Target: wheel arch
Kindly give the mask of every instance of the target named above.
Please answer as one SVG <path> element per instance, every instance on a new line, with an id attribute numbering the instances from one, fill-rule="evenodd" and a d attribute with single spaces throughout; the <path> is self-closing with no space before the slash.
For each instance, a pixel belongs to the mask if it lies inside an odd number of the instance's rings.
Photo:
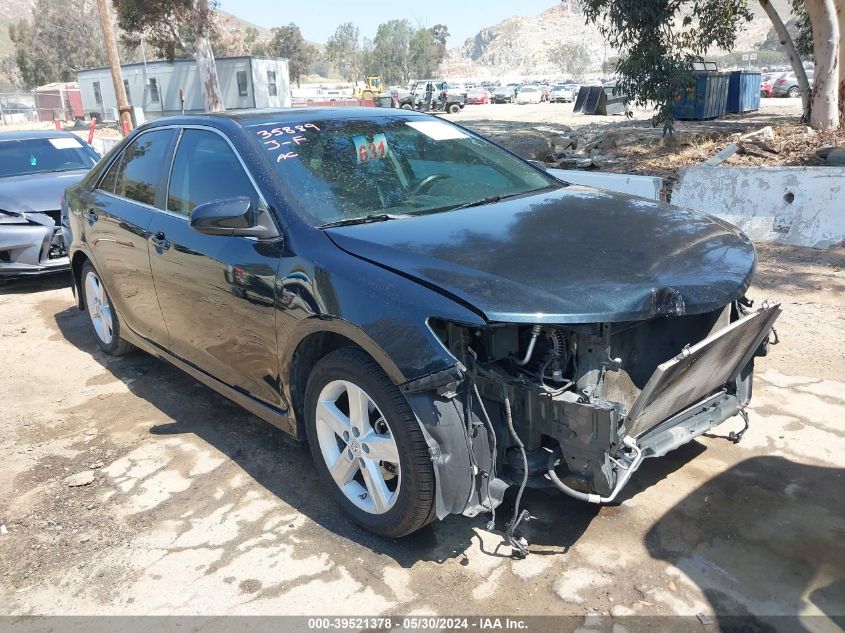
<path id="1" fill-rule="evenodd" d="M 287 351 L 281 351 L 280 358 L 290 359 L 287 366 L 282 368 L 286 398 L 289 404 L 292 421 L 291 429 L 299 440 L 305 440 L 304 413 L 304 397 L 307 380 L 318 361 L 333 351 L 346 347 L 356 348 L 367 354 L 387 375 L 394 384 L 398 385 L 407 381 L 405 375 L 385 351 L 364 332 L 352 324 L 341 319 L 330 320 L 315 318 L 305 320 L 298 334 L 290 344 Z"/>
<path id="2" fill-rule="evenodd" d="M 86 261 L 92 261 L 85 252 L 81 250 L 77 250 L 72 256 L 71 263 L 72 289 L 76 300 L 77 308 L 84 311 L 84 300 L 81 285 L 81 270 Z"/>

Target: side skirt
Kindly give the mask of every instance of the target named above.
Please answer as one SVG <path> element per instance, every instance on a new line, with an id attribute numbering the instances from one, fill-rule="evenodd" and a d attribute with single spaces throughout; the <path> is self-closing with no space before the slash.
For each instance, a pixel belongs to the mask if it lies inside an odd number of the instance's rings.
<path id="1" fill-rule="evenodd" d="M 239 390 L 217 379 L 191 364 L 174 355 L 150 341 L 136 334 L 121 321 L 122 328 L 121 335 L 134 346 L 173 365 L 205 385 L 267 422 L 287 433 L 293 435 L 291 428 L 291 421 L 286 410 L 270 406 Z"/>

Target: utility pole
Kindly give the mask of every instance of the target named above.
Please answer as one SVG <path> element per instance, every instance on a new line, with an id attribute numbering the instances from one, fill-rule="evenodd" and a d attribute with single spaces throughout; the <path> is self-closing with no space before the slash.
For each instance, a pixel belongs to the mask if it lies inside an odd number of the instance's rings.
<path id="1" fill-rule="evenodd" d="M 108 0 L 97 0 L 106 50 L 109 60 L 121 126 L 126 135 L 132 128 L 131 109 L 129 105 L 122 76 L 116 43 L 112 28 L 111 16 L 108 5 Z"/>

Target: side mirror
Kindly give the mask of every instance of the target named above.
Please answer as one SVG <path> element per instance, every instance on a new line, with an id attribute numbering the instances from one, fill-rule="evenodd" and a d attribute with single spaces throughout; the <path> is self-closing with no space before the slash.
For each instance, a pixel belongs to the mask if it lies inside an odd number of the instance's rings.
<path id="1" fill-rule="evenodd" d="M 246 197 L 241 196 L 213 201 L 199 205 L 193 209 L 190 215 L 190 226 L 198 232 L 211 235 L 255 237 L 262 239 L 277 237 L 278 232 L 267 210 L 261 206 L 254 208 L 250 199 Z"/>

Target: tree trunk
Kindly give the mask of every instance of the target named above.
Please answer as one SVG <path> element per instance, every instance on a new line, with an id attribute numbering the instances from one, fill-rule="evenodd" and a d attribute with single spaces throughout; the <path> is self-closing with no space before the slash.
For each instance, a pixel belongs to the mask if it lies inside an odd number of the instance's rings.
<path id="1" fill-rule="evenodd" d="M 196 39 L 195 57 L 203 98 L 205 110 L 209 112 L 220 112 L 225 110 L 221 94 L 219 81 L 212 49 L 207 35 Z"/>
<path id="2" fill-rule="evenodd" d="M 220 112 L 225 110 L 213 52 L 209 38 L 209 32 L 211 20 L 209 2 L 208 0 L 194 0 L 194 6 L 196 37 L 195 46 L 195 57 L 205 109 L 208 112 Z"/>
<path id="3" fill-rule="evenodd" d="M 839 114 L 840 127 L 845 129 L 845 46 L 843 46 L 841 40 L 845 33 L 845 0 L 834 0 L 835 7 L 838 19 L 839 35 L 839 80 L 838 84 Z"/>
<path id="4" fill-rule="evenodd" d="M 815 65 L 810 124 L 815 129 L 835 129 L 839 127 L 839 107 L 838 103 L 840 50 L 839 49 L 839 25 L 834 0 L 806 0 L 806 8 L 812 27 Z"/>
<path id="5" fill-rule="evenodd" d="M 801 59 L 796 49 L 791 36 L 774 6 L 767 0 L 758 0 L 769 18 L 787 55 L 796 77 L 801 94 L 803 113 L 802 121 L 809 121 L 811 111 L 810 88 L 806 72 Z"/>

